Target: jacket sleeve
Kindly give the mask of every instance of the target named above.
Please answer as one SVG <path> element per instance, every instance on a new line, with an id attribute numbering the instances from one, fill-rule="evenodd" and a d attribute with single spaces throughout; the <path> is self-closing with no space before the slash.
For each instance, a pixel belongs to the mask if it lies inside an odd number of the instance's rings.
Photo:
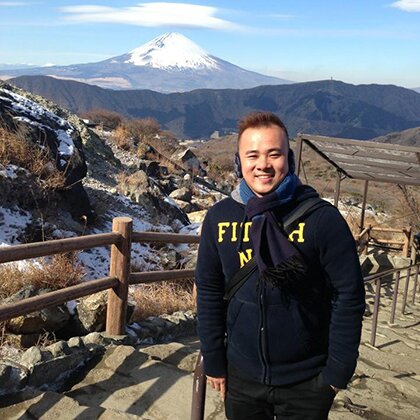
<path id="1" fill-rule="evenodd" d="M 331 385 L 342 389 L 346 387 L 354 372 L 357 360 L 361 334 L 362 322 L 365 306 L 365 292 L 361 270 L 354 239 L 346 222 L 336 208 L 328 207 L 323 209 L 318 221 L 316 235 L 321 265 L 327 278 L 333 288 L 333 296 L 331 304 L 331 316 L 329 330 L 329 344 L 327 361 L 322 373 L 324 380 Z"/>
<path id="2" fill-rule="evenodd" d="M 225 281 L 221 263 L 216 243 L 216 227 L 211 216 L 212 211 L 210 209 L 203 223 L 197 261 L 195 276 L 195 280 L 197 288 L 197 303 L 198 333 L 201 344 L 201 350 L 204 361 L 204 368 L 205 374 L 214 377 L 222 377 L 226 375 L 225 334 L 226 327 L 225 312 L 225 304 L 223 299 L 225 287 Z"/>

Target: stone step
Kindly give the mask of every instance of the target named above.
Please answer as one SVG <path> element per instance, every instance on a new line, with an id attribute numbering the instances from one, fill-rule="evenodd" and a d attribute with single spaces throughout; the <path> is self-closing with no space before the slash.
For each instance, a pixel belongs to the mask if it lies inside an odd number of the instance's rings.
<path id="1" fill-rule="evenodd" d="M 109 348 L 100 362 L 78 383 L 70 390 L 64 393 L 84 406 L 99 407 L 106 409 L 116 408 L 121 411 L 140 417 L 144 417 L 152 420 L 189 419 L 191 410 L 193 376 L 189 372 L 190 368 L 183 370 L 176 367 L 174 361 L 183 359 L 189 353 L 184 347 L 181 352 L 178 342 L 175 346 L 167 345 L 160 354 L 164 361 L 156 360 L 157 349 L 152 346 L 147 349 L 136 349 L 130 346 L 121 346 Z M 214 419 L 223 418 L 218 416 L 225 411 L 217 393 L 210 388 L 207 393 L 206 404 L 206 417 Z M 146 351 L 156 354 L 152 359 Z M 164 362 L 169 360 L 173 362 Z"/>
<path id="2" fill-rule="evenodd" d="M 145 420 L 148 418 L 125 413 L 115 409 L 108 409 L 101 407 L 84 406 L 79 404 L 76 400 L 58 393 L 47 391 L 43 392 L 29 389 L 16 394 L 12 397 L 7 397 L 10 401 L 4 401 L 6 398 L 0 398 L 0 413 L 2 418 L 13 420 L 31 420 L 35 419 L 40 420 L 56 420 L 58 417 L 61 420 L 68 420 L 77 418 L 84 419 L 118 420 L 121 419 L 141 419 Z M 13 397 L 13 402 L 9 399 Z"/>

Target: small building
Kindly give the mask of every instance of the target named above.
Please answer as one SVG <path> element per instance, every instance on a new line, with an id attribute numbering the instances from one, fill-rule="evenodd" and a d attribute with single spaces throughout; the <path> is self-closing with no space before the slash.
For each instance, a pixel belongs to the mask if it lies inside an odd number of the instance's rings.
<path id="1" fill-rule="evenodd" d="M 188 171 L 190 171 L 194 173 L 198 173 L 201 169 L 201 165 L 199 160 L 197 156 L 191 151 L 188 147 L 187 149 L 180 151 L 175 152 L 171 157 L 171 159 L 182 166 Z"/>

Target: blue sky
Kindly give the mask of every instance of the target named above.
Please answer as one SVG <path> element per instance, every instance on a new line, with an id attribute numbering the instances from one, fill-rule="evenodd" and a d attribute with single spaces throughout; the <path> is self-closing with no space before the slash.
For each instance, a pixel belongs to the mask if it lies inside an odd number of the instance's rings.
<path id="1" fill-rule="evenodd" d="M 0 1 L 0 63 L 27 63 L 39 65 L 50 63 L 61 65 L 98 61 L 127 52 L 165 32 L 176 31 L 190 38 L 211 54 L 245 68 L 295 81 L 334 79 L 356 84 L 372 83 L 391 84 L 408 87 L 420 87 L 420 0 L 329 0 L 321 1 L 299 0 L 271 0 L 258 2 L 254 0 L 212 1 L 155 2 L 86 0 L 82 1 L 36 1 Z"/>

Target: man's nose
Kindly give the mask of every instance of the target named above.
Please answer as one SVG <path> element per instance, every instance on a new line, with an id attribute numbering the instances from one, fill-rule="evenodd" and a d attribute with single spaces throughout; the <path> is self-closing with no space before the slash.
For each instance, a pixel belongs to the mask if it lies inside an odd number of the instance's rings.
<path id="1" fill-rule="evenodd" d="M 260 169 L 264 169 L 268 167 L 269 167 L 269 159 L 264 155 L 260 155 L 257 161 L 257 168 Z"/>

